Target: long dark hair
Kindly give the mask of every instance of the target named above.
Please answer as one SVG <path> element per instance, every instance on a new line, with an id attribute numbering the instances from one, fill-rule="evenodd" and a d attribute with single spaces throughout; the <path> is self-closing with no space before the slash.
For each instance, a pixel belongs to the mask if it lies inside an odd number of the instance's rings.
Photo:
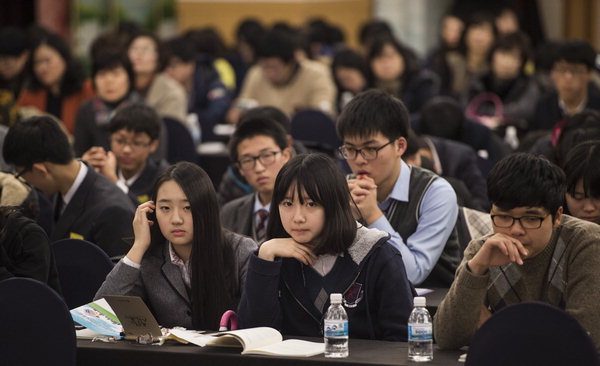
<path id="1" fill-rule="evenodd" d="M 152 195 L 152 200 L 156 202 L 158 190 L 163 183 L 173 180 L 180 186 L 190 203 L 193 221 L 193 236 L 192 251 L 190 259 L 191 265 L 192 321 L 195 329 L 217 329 L 221 314 L 225 311 L 235 306 L 234 300 L 237 292 L 239 292 L 237 280 L 233 276 L 234 256 L 232 248 L 225 243 L 219 215 L 219 209 L 213 184 L 205 171 L 195 164 L 187 162 L 180 162 L 169 167 L 156 181 Z M 152 245 L 164 245 L 166 241 L 157 224 L 151 227 L 152 235 Z"/>
<path id="2" fill-rule="evenodd" d="M 369 69 L 369 85 L 373 87 L 376 85 L 377 79 L 371 66 L 372 61 L 376 58 L 380 57 L 382 54 L 386 45 L 390 45 L 394 50 L 400 54 L 404 62 L 404 72 L 397 78 L 405 85 L 413 78 L 417 76 L 419 72 L 419 67 L 417 58 L 414 52 L 396 39 L 392 37 L 387 37 L 385 38 L 375 39 L 371 44 L 367 54 L 367 61 Z"/>
<path id="3" fill-rule="evenodd" d="M 344 252 L 352 243 L 356 235 L 357 224 L 352 215 L 350 204 L 351 198 L 345 178 L 330 158 L 322 154 L 302 154 L 294 157 L 280 170 L 275 183 L 268 224 L 267 233 L 268 238 L 279 238 L 290 237 L 283 227 L 279 211 L 279 204 L 284 200 L 287 193 L 291 190 L 296 190 L 298 198 L 304 204 L 302 194 L 304 190 L 310 199 L 323 207 L 325 211 L 325 224 L 318 240 L 318 245 L 312 250 L 316 255 L 325 254 L 338 254 Z"/>
<path id="4" fill-rule="evenodd" d="M 65 97 L 76 93 L 80 91 L 85 80 L 85 76 L 81 65 L 72 55 L 68 45 L 60 36 L 50 33 L 46 33 L 31 47 L 31 54 L 28 62 L 27 69 L 30 78 L 28 88 L 33 91 L 37 91 L 46 88 L 38 79 L 34 71 L 34 54 L 37 49 L 44 45 L 50 47 L 58 53 L 65 63 L 65 71 L 61 79 L 60 86 L 60 96 Z"/>

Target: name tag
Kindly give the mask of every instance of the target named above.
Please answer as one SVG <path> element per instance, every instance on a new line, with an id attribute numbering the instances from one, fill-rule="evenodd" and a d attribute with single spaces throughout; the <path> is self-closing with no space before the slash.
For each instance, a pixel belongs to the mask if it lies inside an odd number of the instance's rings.
<path id="1" fill-rule="evenodd" d="M 137 196 L 137 199 L 140 204 L 147 202 L 150 199 L 148 195 L 139 195 L 141 196 Z"/>
<path id="2" fill-rule="evenodd" d="M 77 239 L 84 240 L 84 236 L 80 234 L 74 232 L 70 232 L 70 239 Z"/>

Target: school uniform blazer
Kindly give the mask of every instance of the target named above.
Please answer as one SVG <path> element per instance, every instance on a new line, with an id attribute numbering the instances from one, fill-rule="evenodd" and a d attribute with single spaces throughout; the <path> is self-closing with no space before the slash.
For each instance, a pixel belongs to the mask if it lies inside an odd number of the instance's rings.
<path id="1" fill-rule="evenodd" d="M 140 175 L 129 188 L 128 195 L 135 206 L 136 206 L 150 200 L 150 196 L 155 182 L 158 177 L 163 171 L 167 169 L 169 165 L 163 160 L 157 163 L 153 159 L 148 158 L 146 166 Z"/>
<path id="2" fill-rule="evenodd" d="M 150 309 L 160 325 L 166 327 L 182 326 L 188 329 L 193 329 L 192 319 L 191 298 L 182 277 L 180 270 L 170 259 L 168 244 L 151 246 L 143 257 L 140 269 L 125 264 L 122 259 L 108 275 L 106 279 L 96 294 L 95 299 L 99 299 L 106 295 L 118 295 L 137 296 L 141 297 Z M 257 249 L 256 243 L 251 239 L 224 230 L 225 243 L 233 248 L 235 260 L 234 268 L 228 270 L 234 271 L 234 278 L 238 278 L 238 289 L 242 288 L 245 281 L 248 259 L 251 253 Z M 219 319 L 215 319 L 215 327 L 217 327 Z M 235 302 L 239 301 L 239 291 Z"/>
<path id="3" fill-rule="evenodd" d="M 221 209 L 221 218 L 222 226 L 227 229 L 242 235 L 245 235 L 250 237 L 254 237 L 254 205 L 255 193 L 251 193 L 226 203 Z"/>
<path id="4" fill-rule="evenodd" d="M 83 239 L 95 243 L 110 256 L 117 256 L 126 254 L 130 247 L 129 243 L 123 239 L 133 239 L 132 222 L 135 208 L 130 199 L 113 183 L 103 176 L 95 172 L 93 168 L 89 167 L 86 176 L 59 218 L 54 224 L 52 232 L 50 236 L 51 242 L 65 238 L 74 238 Z"/>

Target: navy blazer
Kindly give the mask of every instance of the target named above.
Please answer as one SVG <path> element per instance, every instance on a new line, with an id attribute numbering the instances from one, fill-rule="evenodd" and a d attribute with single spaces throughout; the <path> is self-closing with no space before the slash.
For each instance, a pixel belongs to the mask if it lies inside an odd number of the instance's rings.
<path id="1" fill-rule="evenodd" d="M 150 196 L 156 180 L 161 173 L 168 168 L 168 163 L 162 159 L 157 163 L 152 158 L 148 158 L 146 166 L 140 175 L 129 188 L 128 195 L 135 206 L 150 200 Z"/>
<path id="2" fill-rule="evenodd" d="M 127 239 L 133 239 L 132 224 L 135 208 L 130 199 L 112 182 L 89 167 L 86 176 L 59 218 L 54 224 L 50 238 L 51 242 L 66 238 L 74 238 L 83 239 L 95 243 L 111 257 L 126 254 L 130 247 Z"/>

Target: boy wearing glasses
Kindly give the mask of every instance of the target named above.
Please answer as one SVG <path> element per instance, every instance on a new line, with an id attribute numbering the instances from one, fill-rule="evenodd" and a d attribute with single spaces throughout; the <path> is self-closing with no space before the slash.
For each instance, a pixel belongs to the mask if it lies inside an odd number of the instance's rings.
<path id="1" fill-rule="evenodd" d="M 562 214 L 565 191 L 565 176 L 562 170 L 544 158 L 526 154 L 517 154 L 506 157 L 493 167 L 487 178 L 488 194 L 492 204 L 491 213 L 494 233 L 469 243 L 452 287 L 436 312 L 434 322 L 435 339 L 441 348 L 458 348 L 468 345 L 477 328 L 495 312 L 505 306 L 525 301 L 543 301 L 563 309 L 575 317 L 590 334 L 595 343 L 600 346 L 600 315 L 598 311 L 600 280 L 600 226 Z"/>
<path id="2" fill-rule="evenodd" d="M 596 59 L 596 52 L 588 42 L 577 40 L 567 40 L 558 47 L 550 75 L 556 90 L 540 100 L 537 104 L 533 118 L 528 130 L 550 130 L 558 124 L 560 128 L 566 123 L 566 119 L 586 109 L 600 110 L 600 91 L 592 80 Z"/>
<path id="3" fill-rule="evenodd" d="M 348 185 L 353 199 L 358 209 L 355 217 L 364 221 L 368 227 L 382 230 L 391 234 L 390 242 L 401 252 L 408 277 L 412 284 L 427 287 L 449 287 L 453 280 L 455 270 L 460 260 L 460 254 L 455 227 L 458 211 L 456 194 L 448 182 L 428 170 L 409 166 L 401 158 L 406 150 L 409 121 L 407 109 L 401 101 L 381 91 L 370 90 L 356 96 L 342 111 L 338 120 L 337 130 L 344 143 L 340 150 L 341 155 L 346 159 L 356 178 L 348 180 Z"/>
<path id="4" fill-rule="evenodd" d="M 165 161 L 156 162 L 150 156 L 158 149 L 161 126 L 161 120 L 153 108 L 142 104 L 131 104 L 120 109 L 110 122 L 109 127 L 111 151 L 106 151 L 101 147 L 91 147 L 81 158 L 92 165 L 96 170 L 118 186 L 132 201 L 136 206 L 149 200 L 155 180 L 168 166 Z"/>
<path id="5" fill-rule="evenodd" d="M 231 201 L 224 205 L 221 210 L 222 225 L 231 231 L 254 238 L 260 245 L 265 239 L 268 216 L 276 177 L 283 165 L 290 159 L 292 154 L 287 133 L 281 125 L 273 120 L 262 118 L 246 119 L 238 126 L 230 141 L 230 158 L 237 166 L 240 173 L 254 190 L 254 192 Z"/>
<path id="6" fill-rule="evenodd" d="M 14 164 L 17 174 L 30 184 L 41 190 L 46 195 L 53 198 L 54 208 L 53 227 L 49 236 L 51 242 L 66 238 L 83 239 L 95 243 L 111 257 L 123 255 L 129 250 L 129 245 L 124 239 L 132 237 L 132 221 L 134 213 L 134 206 L 123 192 L 103 176 L 96 173 L 92 167 L 75 159 L 67 137 L 57 121 L 48 116 L 32 117 L 10 127 L 2 149 L 5 161 Z"/>

